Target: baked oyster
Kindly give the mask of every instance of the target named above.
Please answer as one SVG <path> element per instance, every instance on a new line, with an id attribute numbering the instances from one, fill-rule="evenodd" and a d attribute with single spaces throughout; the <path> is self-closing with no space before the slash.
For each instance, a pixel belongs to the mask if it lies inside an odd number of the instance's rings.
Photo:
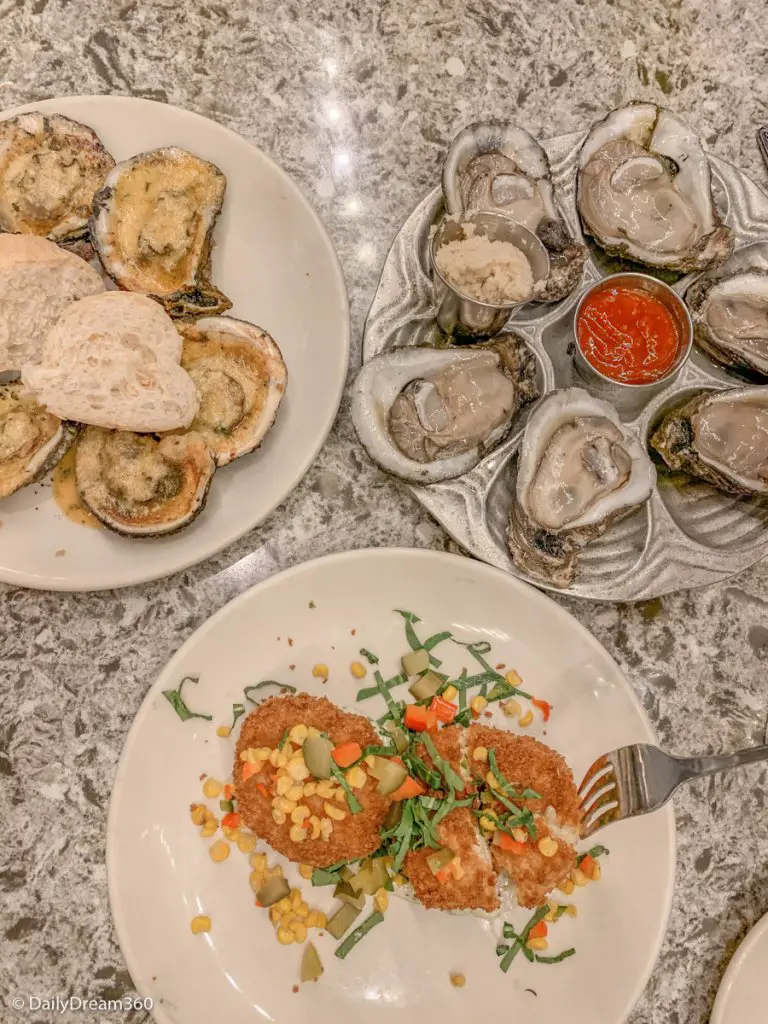
<path id="1" fill-rule="evenodd" d="M 730 370 L 768 380 L 768 243 L 762 242 L 739 249 L 718 271 L 701 276 L 686 290 L 685 299 L 691 313 L 696 343 L 713 359 Z"/>
<path id="2" fill-rule="evenodd" d="M 204 507 L 215 466 L 214 460 L 203 439 L 193 432 L 177 435 L 158 436 L 111 430 L 90 426 L 81 433 L 76 450 L 76 483 L 80 498 L 97 519 L 110 530 L 131 537 L 150 537 L 174 533 L 190 524 Z"/>
<path id="3" fill-rule="evenodd" d="M 180 148 L 168 147 L 140 154 L 115 166 L 94 198 L 91 225 L 92 240 L 106 272 L 122 289 L 146 294 L 162 304 L 171 316 L 178 317 L 220 313 L 231 307 L 231 302 L 210 280 L 212 233 L 224 199 L 227 179 L 216 166 Z"/>
<path id="4" fill-rule="evenodd" d="M 650 443 L 671 469 L 686 472 L 729 494 L 748 495 L 768 493 L 768 387 L 748 387 L 715 392 L 702 392 L 667 413 L 650 438 Z"/>
<path id="5" fill-rule="evenodd" d="M 708 269 L 725 261 L 734 249 L 734 233 L 722 223 L 713 200 L 709 162 L 695 131 L 677 115 L 655 104 L 638 102 L 614 110 L 591 128 L 580 151 L 576 201 L 583 228 L 606 253 L 653 267 L 686 273 Z"/>
<path id="6" fill-rule="evenodd" d="M 493 341 L 467 349 L 400 348 L 378 355 L 364 364 L 353 386 L 352 416 L 359 438 L 373 460 L 385 470 L 411 483 L 430 484 L 466 473 L 508 434 L 521 407 L 538 395 L 535 357 L 523 339 L 511 333 L 497 336 Z"/>
<path id="7" fill-rule="evenodd" d="M 60 460 L 77 437 L 79 426 L 59 419 L 37 403 L 21 382 L 0 383 L 0 498 L 7 497 L 28 484 L 40 479 Z"/>
<path id="8" fill-rule="evenodd" d="M 517 459 L 516 491 L 508 527 L 509 546 L 516 567 L 534 579 L 558 587 L 567 587 L 574 579 L 578 554 L 589 542 L 602 535 L 616 519 L 643 504 L 649 498 L 656 479 L 655 469 L 639 439 L 622 424 L 614 407 L 581 389 L 571 388 L 550 393 L 530 415 Z"/>
<path id="9" fill-rule="evenodd" d="M 0 231 L 41 236 L 72 250 L 87 260 L 93 255 L 88 236 L 88 224 L 94 195 L 116 163 L 91 128 L 61 115 L 33 111 L 0 121 Z"/>
<path id="10" fill-rule="evenodd" d="M 532 135 L 513 124 L 505 122 L 478 122 L 465 127 L 453 141 L 443 166 L 442 183 L 446 208 L 450 216 L 457 216 L 480 211 L 501 212 L 522 224 L 537 235 L 548 251 L 550 262 L 550 272 L 543 290 L 538 293 L 535 301 L 556 301 L 567 296 L 580 281 L 588 250 L 571 237 L 555 203 L 549 161 L 544 150 Z"/>
<path id="11" fill-rule="evenodd" d="M 266 332 L 249 323 L 229 317 L 206 317 L 193 322 L 176 322 L 184 341 L 181 363 L 196 387 L 200 402 L 197 414 L 190 428 L 204 439 L 219 467 L 257 448 L 272 425 L 286 387 L 287 371 L 278 346 Z"/>

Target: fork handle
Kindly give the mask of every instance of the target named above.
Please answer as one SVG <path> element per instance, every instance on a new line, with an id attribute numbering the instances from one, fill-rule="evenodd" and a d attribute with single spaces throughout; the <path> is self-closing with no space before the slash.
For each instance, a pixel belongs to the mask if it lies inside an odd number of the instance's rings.
<path id="1" fill-rule="evenodd" d="M 693 758 L 676 758 L 681 771 L 681 781 L 686 781 L 753 763 L 768 760 L 768 744 L 750 747 L 727 755 L 708 756 Z"/>

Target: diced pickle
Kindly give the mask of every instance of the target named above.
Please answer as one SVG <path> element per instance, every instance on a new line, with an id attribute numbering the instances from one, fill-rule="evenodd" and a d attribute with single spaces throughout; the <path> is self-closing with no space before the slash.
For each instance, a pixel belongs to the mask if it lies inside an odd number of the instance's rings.
<path id="1" fill-rule="evenodd" d="M 341 939 L 344 934 L 361 914 L 361 910 L 347 903 L 342 903 L 327 923 L 326 929 L 335 939 Z"/>
<path id="2" fill-rule="evenodd" d="M 336 886 L 334 890 L 334 896 L 338 898 L 343 902 L 351 905 L 360 910 L 364 908 L 366 893 L 355 888 L 350 881 L 340 881 Z"/>
<path id="3" fill-rule="evenodd" d="M 309 736 L 304 742 L 302 750 L 305 763 L 312 776 L 318 779 L 327 779 L 331 778 L 333 743 L 327 738 L 320 736 Z"/>
<path id="4" fill-rule="evenodd" d="M 443 684 L 443 680 L 433 672 L 427 672 L 425 675 L 419 678 L 409 687 L 409 691 L 416 700 L 423 700 L 434 697 Z"/>
<path id="5" fill-rule="evenodd" d="M 316 949 L 313 943 L 309 942 L 305 946 L 302 958 L 300 973 L 300 979 L 302 983 L 313 981 L 317 981 L 323 972 L 323 967 Z"/>
<path id="6" fill-rule="evenodd" d="M 386 763 L 386 767 L 382 770 L 377 791 L 380 795 L 385 796 L 395 792 L 403 783 L 408 776 L 408 772 L 402 764 L 390 759 Z"/>
<path id="7" fill-rule="evenodd" d="M 283 876 L 274 876 L 268 878 L 257 892 L 257 900 L 263 907 L 269 907 L 276 903 L 281 899 L 290 895 L 290 886 L 287 881 Z"/>
<path id="8" fill-rule="evenodd" d="M 444 848 L 434 852 L 428 856 L 427 861 L 429 867 L 432 873 L 436 875 L 454 859 L 454 854 L 450 849 Z"/>
<path id="9" fill-rule="evenodd" d="M 409 677 L 419 674 L 429 668 L 429 652 L 421 647 L 403 656 L 401 660 L 403 672 Z"/>

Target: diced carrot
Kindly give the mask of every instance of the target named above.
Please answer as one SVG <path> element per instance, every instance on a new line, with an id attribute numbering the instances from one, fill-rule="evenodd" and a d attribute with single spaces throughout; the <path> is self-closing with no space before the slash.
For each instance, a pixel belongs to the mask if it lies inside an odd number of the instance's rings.
<path id="1" fill-rule="evenodd" d="M 453 876 L 453 872 L 450 863 L 438 871 L 435 876 L 436 880 L 441 884 L 444 884 L 450 880 Z"/>
<path id="2" fill-rule="evenodd" d="M 223 791 L 223 800 L 230 800 L 233 798 L 234 792 L 233 786 L 230 784 L 225 784 Z"/>
<path id="3" fill-rule="evenodd" d="M 344 769 L 349 767 L 362 757 L 362 750 L 360 744 L 350 741 L 339 745 L 333 749 L 331 755 L 337 766 Z"/>
<path id="4" fill-rule="evenodd" d="M 549 720 L 551 712 L 551 705 L 546 701 L 533 698 L 531 703 L 542 712 L 544 723 Z"/>
<path id="5" fill-rule="evenodd" d="M 516 841 L 507 833 L 499 830 L 495 833 L 494 840 L 495 845 L 497 845 L 504 851 L 520 855 L 526 852 L 527 844 Z"/>
<path id="6" fill-rule="evenodd" d="M 241 820 L 241 815 L 236 812 L 229 812 L 222 818 L 221 823 L 222 827 L 227 828 L 235 828 L 239 827 Z"/>
<path id="7" fill-rule="evenodd" d="M 458 710 L 458 705 L 437 696 L 433 699 L 428 709 L 436 714 L 438 721 L 448 724 L 452 722 Z"/>
<path id="8" fill-rule="evenodd" d="M 597 863 L 595 859 L 588 853 L 583 859 L 579 865 L 580 870 L 590 879 L 594 879 L 596 871 Z"/>
<path id="9" fill-rule="evenodd" d="M 422 795 L 426 792 L 425 787 L 417 780 L 409 776 L 391 795 L 392 801 L 399 801 Z"/>
<path id="10" fill-rule="evenodd" d="M 269 794 L 266 786 L 262 783 L 257 783 L 257 788 L 261 796 L 266 799 L 269 799 Z"/>
<path id="11" fill-rule="evenodd" d="M 438 717 L 435 711 L 431 710 L 428 710 L 426 716 L 426 727 L 425 731 L 433 735 L 437 733 L 438 729 Z"/>
<path id="12" fill-rule="evenodd" d="M 249 762 L 245 762 L 242 767 L 241 777 L 244 784 L 252 775 L 257 774 L 259 769 L 256 764 Z"/>
<path id="13" fill-rule="evenodd" d="M 546 938 L 548 933 L 548 928 L 547 924 L 544 920 L 540 920 L 528 933 L 528 939 Z"/>
<path id="14" fill-rule="evenodd" d="M 418 732 L 427 730 L 427 709 L 423 706 L 411 704 L 406 707 L 404 719 L 404 723 L 407 729 Z"/>

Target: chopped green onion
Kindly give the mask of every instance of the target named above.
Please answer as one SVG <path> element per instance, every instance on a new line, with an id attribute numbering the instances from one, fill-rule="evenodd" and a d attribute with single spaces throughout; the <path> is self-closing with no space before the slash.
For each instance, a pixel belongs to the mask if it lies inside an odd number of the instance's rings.
<path id="1" fill-rule="evenodd" d="M 361 648 L 359 652 L 362 657 L 366 658 L 366 659 L 370 665 L 378 664 L 379 660 L 377 656 L 365 648 Z"/>
<path id="2" fill-rule="evenodd" d="M 190 682 L 197 684 L 200 677 L 188 676 L 182 679 L 176 690 L 161 691 L 182 721 L 196 718 L 211 721 L 213 716 L 195 712 L 189 709 L 182 697 L 182 689 L 185 683 Z"/>
<path id="3" fill-rule="evenodd" d="M 569 957 L 575 955 L 575 948 L 570 948 L 554 956 L 542 956 L 536 955 L 535 960 L 537 963 L 550 964 L 558 963 Z"/>
<path id="4" fill-rule="evenodd" d="M 260 700 L 255 699 L 250 696 L 250 691 L 258 691 L 265 687 L 276 687 L 281 695 L 287 693 L 297 693 L 297 688 L 288 684 L 281 683 L 273 680 L 266 680 L 256 684 L 245 688 L 244 693 L 245 699 L 254 704 L 260 703 Z"/>
<path id="5" fill-rule="evenodd" d="M 378 911 L 372 914 L 348 935 L 335 951 L 335 956 L 341 959 L 345 958 L 355 945 L 376 926 L 384 921 L 384 915 Z"/>
<path id="6" fill-rule="evenodd" d="M 331 775 L 333 776 L 344 791 L 346 796 L 348 806 L 352 814 L 359 814 L 362 810 L 362 806 L 352 790 L 343 773 L 335 763 L 331 765 Z"/>

